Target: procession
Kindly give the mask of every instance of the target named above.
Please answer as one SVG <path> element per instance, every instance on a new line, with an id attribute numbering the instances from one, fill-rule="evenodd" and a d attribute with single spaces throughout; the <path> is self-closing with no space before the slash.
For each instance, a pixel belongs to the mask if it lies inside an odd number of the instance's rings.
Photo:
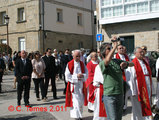
<path id="1" fill-rule="evenodd" d="M 132 108 L 132 120 L 152 120 L 155 114 L 154 111 L 157 113 L 159 109 L 158 102 L 158 92 L 156 92 L 155 100 L 152 102 L 152 94 L 154 94 L 154 86 L 152 80 L 152 74 L 151 69 L 149 63 L 149 58 L 145 55 L 147 51 L 147 47 L 143 46 L 135 48 L 134 51 L 135 58 L 131 61 L 126 52 L 126 47 L 120 44 L 116 37 L 114 37 L 115 42 L 102 44 L 100 48 L 100 52 L 93 50 L 87 55 L 85 54 L 84 49 L 80 50 L 74 50 L 71 52 L 67 48 L 64 55 L 62 51 L 58 52 L 55 48 L 52 54 L 52 50 L 49 48 L 47 49 L 45 54 L 43 55 L 38 51 L 33 52 L 28 54 L 25 50 L 17 53 L 16 52 L 14 58 L 13 57 L 15 81 L 13 86 L 15 90 L 17 87 L 17 106 L 21 106 L 21 100 L 24 96 L 25 107 L 31 108 L 32 106 L 28 99 L 32 97 L 29 95 L 31 80 L 35 81 L 34 82 L 34 89 L 36 96 L 36 100 L 46 102 L 48 101 L 47 95 L 49 84 L 51 85 L 52 96 L 54 100 L 59 99 L 57 95 L 57 91 L 56 82 L 57 79 L 63 79 L 65 84 L 65 88 L 63 88 L 63 93 L 66 98 L 65 103 L 65 107 L 70 107 L 70 118 L 74 118 L 80 120 L 82 120 L 83 107 L 84 106 L 88 106 L 88 112 L 93 113 L 93 120 L 98 120 L 102 119 L 109 120 L 121 120 L 123 114 L 127 109 L 127 103 L 129 98 L 131 100 Z M 3 74 L 7 65 L 4 61 L 6 56 L 2 56 L 0 60 L 1 60 L 1 83 Z M 156 68 L 157 72 L 156 80 L 158 80 L 158 72 L 159 66 L 158 59 L 156 63 Z M 3 91 L 3 87 L 1 84 L 1 92 Z M 21 94 L 24 90 L 24 95 Z M 151 108 L 155 106 L 154 110 Z"/>
<path id="2" fill-rule="evenodd" d="M 12 120 L 16 119 L 23 120 L 111 120 L 159 120 L 159 29 L 158 25 L 159 21 L 159 0 L 14 0 L 1 0 L 0 3 L 0 112 L 0 120 Z"/>

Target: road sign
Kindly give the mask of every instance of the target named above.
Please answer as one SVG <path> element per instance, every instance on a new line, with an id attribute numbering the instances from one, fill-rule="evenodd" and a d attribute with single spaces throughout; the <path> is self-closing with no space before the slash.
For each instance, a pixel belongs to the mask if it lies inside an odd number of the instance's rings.
<path id="1" fill-rule="evenodd" d="M 97 34 L 96 37 L 96 41 L 103 41 L 103 37 L 102 34 Z"/>

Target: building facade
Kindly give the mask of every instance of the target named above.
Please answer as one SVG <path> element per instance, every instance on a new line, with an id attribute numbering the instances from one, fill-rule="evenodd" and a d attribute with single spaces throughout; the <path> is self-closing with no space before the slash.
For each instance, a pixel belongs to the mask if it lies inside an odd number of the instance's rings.
<path id="1" fill-rule="evenodd" d="M 146 45 L 147 46 L 149 51 L 153 51 L 159 49 L 159 0 L 99 0 L 97 1 L 98 19 L 98 32 L 104 34 L 104 41 L 106 42 L 110 42 L 110 38 L 113 36 L 123 37 L 125 40 L 121 42 L 121 43 L 127 47 L 128 51 L 129 52 L 133 52 L 133 49 L 138 46 Z"/>
<path id="2" fill-rule="evenodd" d="M 68 48 L 72 50 L 74 49 L 85 48 L 89 49 L 94 48 L 95 44 L 94 35 L 94 28 L 93 9 L 93 4 L 94 4 L 92 0 L 36 0 L 1 0 L 0 3 L 0 43 L 7 43 L 7 28 L 5 22 L 4 16 L 7 15 L 9 16 L 8 34 L 9 38 L 9 45 L 12 49 L 17 51 L 21 50 L 25 50 L 29 52 L 37 50 L 44 52 L 48 47 L 53 49 L 62 50 Z"/>

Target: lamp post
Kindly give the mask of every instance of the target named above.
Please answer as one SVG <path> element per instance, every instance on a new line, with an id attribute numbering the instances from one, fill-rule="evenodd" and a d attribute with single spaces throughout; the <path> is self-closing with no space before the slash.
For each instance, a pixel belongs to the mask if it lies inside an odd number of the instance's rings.
<path id="1" fill-rule="evenodd" d="M 8 54 L 9 50 L 8 52 L 9 41 L 8 30 L 9 21 L 10 17 L 9 19 L 8 15 L 5 15 L 4 19 L 5 17 L 5 23 L 7 27 L 7 56 Z"/>

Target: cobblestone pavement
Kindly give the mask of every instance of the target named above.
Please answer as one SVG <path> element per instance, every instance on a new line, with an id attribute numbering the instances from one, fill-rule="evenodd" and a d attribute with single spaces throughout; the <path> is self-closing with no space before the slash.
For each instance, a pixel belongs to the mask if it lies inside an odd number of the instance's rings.
<path id="1" fill-rule="evenodd" d="M 31 83 L 30 98 L 30 102 L 34 109 L 35 108 L 45 108 L 46 106 L 47 110 L 45 112 L 43 111 L 35 111 L 37 110 L 28 111 L 26 107 L 24 107 L 23 103 L 23 99 L 22 101 L 22 105 L 20 109 L 22 111 L 16 111 L 17 103 L 16 105 L 17 101 L 16 99 L 17 97 L 16 89 L 13 89 L 13 77 L 14 79 L 13 73 L 9 73 L 9 74 L 4 76 L 3 78 L 2 89 L 2 93 L 0 93 L 0 120 L 72 120 L 69 115 L 69 109 L 64 110 L 65 97 L 63 94 L 64 83 L 62 80 L 58 80 L 56 85 L 57 87 L 57 94 L 60 99 L 56 100 L 53 100 L 52 95 L 52 93 L 49 87 L 48 98 L 48 102 L 38 101 L 36 101 L 36 99 L 34 91 L 34 86 L 33 82 Z M 130 99 L 128 102 L 128 106 L 127 110 L 123 115 L 123 119 L 121 120 L 131 120 L 131 108 L 132 110 Z M 84 112 L 83 114 L 84 120 L 92 120 L 93 116 L 93 113 L 88 113 L 87 107 L 84 107 Z M 9 112 L 8 107 L 12 105 L 14 107 L 14 111 L 10 111 Z"/>
<path id="2" fill-rule="evenodd" d="M 0 120 L 58 120 L 49 113 L 47 112 L 35 112 L 37 113 L 33 113 L 29 115 L 24 114 L 18 115 L 13 115 L 0 117 Z"/>
<path id="3" fill-rule="evenodd" d="M 57 120 L 53 115 L 48 112 L 34 112 L 28 115 L 29 114 L 19 114 L 11 115 L 9 114 L 4 116 L 0 115 L 0 120 Z M 17 90 L 15 89 L 13 89 L 13 79 L 14 77 L 12 73 L 8 73 L 10 74 L 4 76 L 3 78 L 2 87 L 2 93 L 0 95 L 0 101 L 9 101 L 15 99 L 16 101 L 17 95 Z M 33 86 L 33 82 L 32 84 L 31 91 L 34 91 L 33 88 L 34 90 Z M 2 103 L 0 103 L 0 108 L 2 105 Z M 8 104 L 7 108 L 9 106 Z M 7 112 L 9 112 L 8 110 Z"/>

